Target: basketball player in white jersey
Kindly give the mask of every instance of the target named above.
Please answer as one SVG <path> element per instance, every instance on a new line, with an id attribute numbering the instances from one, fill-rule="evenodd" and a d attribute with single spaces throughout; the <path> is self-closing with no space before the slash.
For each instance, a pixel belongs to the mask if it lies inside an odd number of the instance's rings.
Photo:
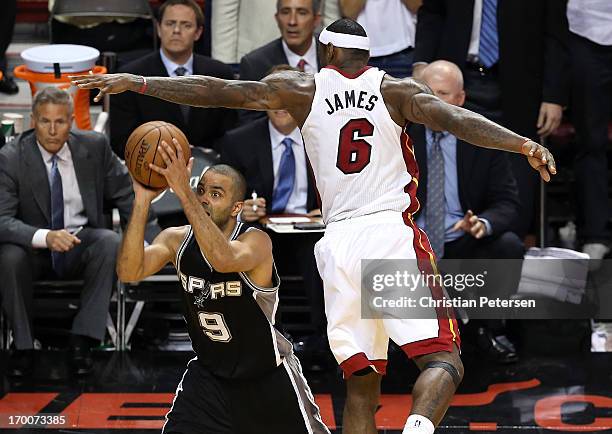
<path id="1" fill-rule="evenodd" d="M 73 77 L 73 83 L 84 89 L 99 88 L 98 100 L 104 95 L 131 90 L 178 103 L 206 107 L 214 106 L 260 110 L 288 110 L 300 126 L 322 203 L 323 218 L 327 224 L 326 234 L 315 248 L 319 270 L 324 281 L 329 344 L 345 375 L 347 394 L 343 420 L 343 434 L 376 434 L 374 417 L 379 397 L 381 376 L 385 371 L 388 340 L 392 339 L 415 361 L 421 372 L 413 388 L 413 405 L 403 433 L 432 433 L 441 420 L 463 375 L 463 368 L 459 355 L 459 338 L 456 321 L 448 317 L 429 320 L 392 319 L 362 319 L 360 308 L 360 259 L 365 258 L 417 259 L 430 270 L 435 270 L 434 257 L 426 235 L 416 227 L 411 215 L 419 209 L 415 193 L 418 183 L 418 169 L 405 128 L 408 122 L 422 123 L 433 130 L 448 131 L 463 140 L 478 146 L 523 154 L 546 182 L 556 171 L 553 157 L 546 148 L 467 110 L 447 104 L 435 97 L 426 86 L 411 79 L 396 79 L 375 68 L 368 68 L 369 40 L 363 28 L 356 21 L 341 19 L 328 26 L 319 36 L 322 65 L 329 65 L 315 75 L 290 71 L 275 73 L 258 82 L 232 81 L 202 76 L 154 78 L 123 74 Z"/>

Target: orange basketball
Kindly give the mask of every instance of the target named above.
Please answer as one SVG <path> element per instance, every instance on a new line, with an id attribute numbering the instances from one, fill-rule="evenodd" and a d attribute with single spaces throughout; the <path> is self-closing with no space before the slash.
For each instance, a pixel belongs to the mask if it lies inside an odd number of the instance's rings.
<path id="1" fill-rule="evenodd" d="M 132 132 L 127 141 L 125 149 L 125 162 L 131 174 L 136 180 L 145 185 L 154 188 L 162 188 L 167 187 L 166 178 L 150 169 L 149 163 L 165 168 L 165 163 L 158 151 L 158 147 L 164 141 L 171 146 L 174 146 L 172 139 L 175 138 L 181 146 L 186 163 L 191 156 L 191 152 L 187 138 L 181 130 L 172 124 L 162 121 L 152 121 L 141 125 Z"/>

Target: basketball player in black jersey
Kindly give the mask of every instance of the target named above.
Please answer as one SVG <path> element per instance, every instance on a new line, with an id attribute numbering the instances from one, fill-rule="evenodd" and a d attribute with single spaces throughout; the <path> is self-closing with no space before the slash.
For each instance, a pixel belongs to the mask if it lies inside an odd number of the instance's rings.
<path id="1" fill-rule="evenodd" d="M 203 107 L 222 107 L 255 110 L 287 110 L 302 129 L 306 150 L 337 149 L 338 158 L 312 159 L 313 171 L 337 176 L 337 169 L 349 176 L 357 175 L 364 165 L 352 171 L 353 163 L 368 165 L 372 147 L 367 140 L 371 135 L 361 123 L 359 129 L 329 129 L 322 125 L 310 125 L 305 129 L 317 92 L 326 93 L 330 89 L 317 87 L 315 75 L 301 72 L 283 71 L 268 76 L 258 82 L 225 80 L 204 76 L 174 77 L 145 77 L 128 74 L 86 75 L 72 77 L 72 83 L 82 89 L 101 89 L 95 99 L 99 101 L 104 95 L 132 91 L 177 103 Z M 317 108 L 317 116 L 323 109 L 330 117 L 342 111 L 345 106 L 364 106 L 358 117 L 366 118 L 373 104 L 386 109 L 384 121 L 390 120 L 404 130 L 409 123 L 423 124 L 436 131 L 448 131 L 460 139 L 478 146 L 522 154 L 533 169 L 538 171 L 544 182 L 556 173 L 555 161 L 548 149 L 465 109 L 447 104 L 437 98 L 427 86 L 410 78 L 400 79 L 385 75 L 379 87 L 381 98 L 360 100 L 355 93 L 356 105 L 351 94 L 346 96 L 344 106 L 341 100 Z M 403 434 L 414 433 L 431 434 L 442 419 L 463 376 L 463 368 L 455 335 L 450 342 L 450 333 L 440 334 L 434 341 L 445 346 L 424 348 L 413 359 L 421 371 L 412 391 L 413 404 Z M 337 86 L 345 79 L 349 80 L 358 77 L 366 71 L 369 57 L 369 41 L 365 30 L 354 20 L 342 19 L 329 25 L 320 35 L 319 53 L 323 64 L 338 71 Z M 382 375 L 368 358 L 362 357 L 358 366 L 345 371 L 347 391 L 342 431 L 346 434 L 371 434 L 376 432 L 375 415 L 378 405 Z M 339 204 L 333 200 L 336 183 L 330 181 L 327 193 L 323 191 L 322 209 Z M 368 326 L 356 308 L 353 313 L 355 328 Z M 394 158 L 402 159 L 404 150 L 409 155 L 411 144 L 400 149 L 398 133 L 398 151 Z M 345 329 L 328 327 L 328 337 L 337 332 L 344 334 Z M 419 204 L 411 201 L 413 207 L 401 211 L 416 212 Z M 326 307 L 327 316 L 336 312 L 334 306 Z M 417 176 L 418 170 L 415 164 L 409 169 Z M 362 197 L 376 197 L 377 192 L 370 192 Z M 337 303 L 342 304 L 346 297 L 337 297 Z M 421 250 L 431 250 L 430 246 L 419 246 Z M 326 188 L 321 183 L 317 182 L 319 188 Z M 416 183 L 411 183 L 410 188 L 416 188 Z M 379 186 L 371 183 L 367 188 Z M 348 138 L 343 141 L 338 134 Z M 412 222 L 410 215 L 405 221 Z"/>
<path id="2" fill-rule="evenodd" d="M 133 211 L 120 249 L 117 268 L 120 279 L 127 282 L 138 281 L 157 272 L 168 263 L 173 263 L 179 276 L 184 314 L 196 357 L 189 362 L 164 425 L 162 433 L 250 434 L 329 433 L 323 422 L 290 343 L 273 327 L 278 298 L 279 278 L 273 261 L 271 240 L 266 233 L 237 221 L 245 195 L 246 183 L 242 175 L 228 165 L 211 166 L 201 177 L 195 193 L 190 189 L 189 180 L 193 159 L 186 165 L 179 145 L 174 149 L 164 142 L 160 151 L 166 163 L 167 168 L 151 167 L 163 175 L 180 200 L 190 225 L 165 229 L 149 247 L 144 248 L 144 229 L 151 202 L 162 190 L 150 190 L 134 180 L 135 199 Z"/>

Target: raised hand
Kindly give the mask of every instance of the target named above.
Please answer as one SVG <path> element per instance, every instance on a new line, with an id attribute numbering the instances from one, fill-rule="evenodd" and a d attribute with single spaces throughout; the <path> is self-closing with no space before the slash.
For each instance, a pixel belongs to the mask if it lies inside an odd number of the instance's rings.
<path id="1" fill-rule="evenodd" d="M 539 172 L 541 177 L 544 181 L 549 182 L 552 174 L 553 175 L 557 174 L 554 158 L 547 148 L 533 141 L 527 141 L 522 146 L 521 153 L 526 156 L 530 165 Z"/>
<path id="2" fill-rule="evenodd" d="M 144 81 L 143 76 L 136 75 L 125 73 L 119 73 L 117 74 L 93 74 L 87 75 L 69 76 L 71 83 L 81 89 L 100 89 L 99 93 L 95 96 L 94 101 L 98 102 L 107 94 L 115 94 L 124 92 L 129 90 L 136 91 L 142 88 Z"/>
<path id="3" fill-rule="evenodd" d="M 192 190 L 189 183 L 194 160 L 193 157 L 186 162 L 179 142 L 173 138 L 173 146 L 162 140 L 158 150 L 167 167 L 163 168 L 150 163 L 150 169 L 165 177 L 170 188 L 172 188 L 177 195 Z"/>

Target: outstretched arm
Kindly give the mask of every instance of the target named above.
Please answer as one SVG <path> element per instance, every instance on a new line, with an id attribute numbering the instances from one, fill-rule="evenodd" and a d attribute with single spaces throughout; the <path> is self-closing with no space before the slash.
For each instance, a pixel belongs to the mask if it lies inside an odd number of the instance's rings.
<path id="1" fill-rule="evenodd" d="M 202 107 L 221 107 L 257 110 L 271 110 L 286 109 L 293 95 L 297 89 L 297 83 L 303 74 L 292 71 L 281 71 L 258 82 L 252 81 L 226 80 L 213 77 L 196 75 L 179 77 L 146 77 L 125 73 L 117 74 L 89 75 L 75 76 L 71 77 L 72 83 L 83 89 L 101 89 L 94 101 L 99 101 L 104 95 L 121 93 L 127 91 L 138 92 L 176 103 Z"/>
<path id="2" fill-rule="evenodd" d="M 404 117 L 410 121 L 423 124 L 435 131 L 447 131 L 459 138 L 477 146 L 523 154 L 527 157 L 529 164 L 540 173 L 541 177 L 546 181 L 550 181 L 550 174 L 556 174 L 556 169 L 554 159 L 548 149 L 493 122 L 478 114 L 454 105 L 447 104 L 432 94 L 426 86 L 414 84 L 420 89 L 405 94 L 402 103 L 401 112 Z"/>

